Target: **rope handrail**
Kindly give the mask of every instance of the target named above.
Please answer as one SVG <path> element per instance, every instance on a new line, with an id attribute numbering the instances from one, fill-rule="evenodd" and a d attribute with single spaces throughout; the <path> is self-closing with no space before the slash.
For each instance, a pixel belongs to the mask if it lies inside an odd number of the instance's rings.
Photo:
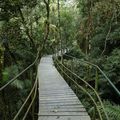
<path id="1" fill-rule="evenodd" d="M 37 91 L 37 85 L 36 83 L 35 92 L 33 98 L 25 114 L 22 120 L 26 120 L 25 119 L 30 109 L 33 104 L 36 97 Z"/>
<path id="2" fill-rule="evenodd" d="M 76 59 L 83 63 L 85 63 L 91 65 L 95 67 L 99 70 L 109 83 L 119 96 L 120 96 L 120 91 L 118 89 L 113 83 L 107 76 L 101 69 L 99 66 L 90 62 L 81 60 L 80 59 L 70 55 L 64 54 L 66 56 L 70 57 L 74 59 Z"/>
<path id="3" fill-rule="evenodd" d="M 87 82 L 79 76 L 71 71 L 70 69 L 65 66 L 60 62 L 59 61 L 56 57 L 57 62 L 61 64 L 65 69 L 75 76 L 82 81 L 93 90 L 98 99 L 100 103 L 102 108 L 103 108 L 104 113 L 107 119 L 108 120 L 109 120 L 108 115 L 106 114 L 104 106 L 100 97 L 95 89 Z"/>
<path id="4" fill-rule="evenodd" d="M 0 92 L 13 82 L 25 72 L 33 66 L 37 61 L 39 57 L 40 50 L 40 46 L 38 49 L 38 50 L 35 60 L 32 62 L 34 63 L 32 63 L 21 72 L 20 73 L 10 80 L 8 81 L 10 82 L 8 82 L 0 88 Z"/>
<path id="5" fill-rule="evenodd" d="M 36 88 L 36 85 L 37 85 L 37 76 L 36 76 L 36 79 L 33 86 L 28 96 L 27 96 L 26 100 L 24 102 L 15 116 L 14 116 L 13 120 L 16 120 L 28 101 L 34 90 Z M 35 93 L 36 94 L 36 93 Z M 33 100 L 32 101 L 33 101 Z M 33 103 L 33 102 L 32 102 Z M 29 108 L 29 107 L 28 108 Z M 26 114 L 26 113 L 25 114 Z"/>
<path id="6" fill-rule="evenodd" d="M 73 79 L 60 67 L 60 64 L 59 66 L 57 62 L 56 61 L 57 65 L 62 72 L 75 84 L 76 84 L 76 86 L 86 93 L 91 99 L 96 107 L 97 110 L 100 118 L 100 120 L 104 120 L 102 118 L 102 116 L 99 109 L 97 105 L 97 103 L 94 99 L 89 93 L 89 92 L 80 85 Z"/>

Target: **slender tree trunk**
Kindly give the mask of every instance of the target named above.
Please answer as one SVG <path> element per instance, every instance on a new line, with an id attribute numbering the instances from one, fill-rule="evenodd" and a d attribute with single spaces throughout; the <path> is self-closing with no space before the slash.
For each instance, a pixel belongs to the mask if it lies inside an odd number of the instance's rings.
<path id="1" fill-rule="evenodd" d="M 60 24 L 60 1 L 58 0 L 57 3 L 58 1 L 57 5 L 58 3 L 58 30 L 59 34 L 58 32 L 60 44 L 61 53 L 62 51 L 62 44 L 61 37 Z"/>
<path id="2" fill-rule="evenodd" d="M 3 112 L 2 110 L 3 115 L 3 119 L 6 120 L 7 120 L 7 113 L 6 102 L 4 90 L 0 92 L 2 93 L 0 95 L 3 106 Z M 0 79 L 2 84 L 3 77 L 2 73 L 3 69 L 4 65 L 3 67 L 4 63 L 4 52 L 1 46 L 0 53 Z M 0 86 L 1 86 L 1 85 L 0 84 Z"/>
<path id="3" fill-rule="evenodd" d="M 60 44 L 61 57 L 61 63 L 63 60 L 63 50 L 62 46 L 63 48 L 62 42 L 61 35 L 60 22 L 61 22 L 60 19 L 60 0 L 57 0 L 58 8 L 58 26 L 57 24 L 58 28 L 58 36 Z"/>
<path id="4" fill-rule="evenodd" d="M 50 22 L 49 24 L 50 20 L 49 22 L 50 14 L 50 5 L 49 7 L 50 3 L 50 0 L 46 0 L 48 1 L 44 0 L 44 2 L 46 6 L 46 13 L 47 11 L 46 15 L 45 28 L 44 38 L 41 50 L 41 52 L 44 51 L 46 42 L 47 42 L 49 35 L 50 29 L 49 25 L 50 27 Z"/>
<path id="5" fill-rule="evenodd" d="M 113 13 L 110 23 L 109 29 L 107 34 L 106 37 L 104 45 L 104 48 L 101 54 L 101 56 L 104 55 L 105 52 L 107 48 L 107 41 L 111 32 L 112 28 L 112 23 L 114 19 L 115 15 L 115 13 Z"/>
<path id="6" fill-rule="evenodd" d="M 34 50 L 35 46 L 34 40 L 31 34 L 30 33 L 29 29 L 26 25 L 25 19 L 21 9 L 19 5 L 18 7 L 18 11 L 22 20 L 22 23 L 25 29 L 26 34 L 31 42 L 33 48 Z"/>
<path id="7" fill-rule="evenodd" d="M 4 49 L 0 48 L 0 80 L 2 80 L 2 74 L 3 64 L 4 60 L 2 59 L 4 59 L 3 50 Z"/>

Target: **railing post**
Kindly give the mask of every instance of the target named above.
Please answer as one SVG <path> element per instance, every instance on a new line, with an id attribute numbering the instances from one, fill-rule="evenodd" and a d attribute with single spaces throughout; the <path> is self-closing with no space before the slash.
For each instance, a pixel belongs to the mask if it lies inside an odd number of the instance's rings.
<path id="1" fill-rule="evenodd" d="M 96 120 L 96 106 L 94 106 L 93 117 L 92 116 L 93 120 Z"/>
<path id="2" fill-rule="evenodd" d="M 98 78 L 99 80 L 98 75 L 98 70 L 99 69 L 95 68 L 95 89 L 98 93 Z M 93 117 L 94 120 L 96 119 L 96 106 L 94 106 Z M 95 99 L 97 99 L 96 96 Z"/>
<path id="3" fill-rule="evenodd" d="M 76 85 L 75 88 L 76 86 L 76 92 L 75 90 L 77 97 L 78 95 L 78 89 Z"/>
<path id="4" fill-rule="evenodd" d="M 77 59 L 74 59 L 74 73 L 76 73 L 77 63 Z M 76 76 L 75 79 L 74 77 L 75 81 L 77 81 Z"/>
<path id="5" fill-rule="evenodd" d="M 73 58 L 71 61 L 71 70 L 73 73 L 74 68 L 73 63 Z M 71 77 L 72 77 L 72 76 L 71 75 Z"/>
<path id="6" fill-rule="evenodd" d="M 71 69 L 72 73 L 74 68 L 73 67 L 73 58 L 71 61 Z M 71 73 L 70 77 L 73 79 L 73 75 Z M 71 81 L 70 83 L 71 88 L 72 86 Z"/>
<path id="7" fill-rule="evenodd" d="M 34 120 L 34 114 L 35 106 L 35 102 L 34 100 L 31 111 L 32 116 L 32 120 Z M 30 97 L 32 97 L 31 101 L 32 100 L 35 93 L 33 91 L 34 94 Z"/>
<path id="8" fill-rule="evenodd" d="M 90 67 L 91 66 L 87 65 L 87 69 L 86 72 L 87 70 L 86 74 L 87 78 L 86 79 L 88 82 L 90 79 Z"/>
<path id="9" fill-rule="evenodd" d="M 63 65 L 62 70 L 62 75 L 64 78 L 64 71 L 65 73 L 64 69 L 65 70 Z M 62 63 L 64 66 L 64 60 L 63 58 Z"/>
<path id="10" fill-rule="evenodd" d="M 98 91 L 98 79 L 99 81 L 98 69 L 96 67 L 96 71 L 95 82 L 95 90 Z"/>

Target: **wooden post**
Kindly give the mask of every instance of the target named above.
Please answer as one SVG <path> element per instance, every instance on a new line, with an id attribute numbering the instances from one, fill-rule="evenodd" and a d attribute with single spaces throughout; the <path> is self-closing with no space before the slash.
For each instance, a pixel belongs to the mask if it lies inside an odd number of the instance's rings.
<path id="1" fill-rule="evenodd" d="M 75 86 L 76 88 L 75 92 L 78 97 L 78 93 L 77 86 Z"/>
<path id="2" fill-rule="evenodd" d="M 95 73 L 96 71 L 95 76 L 95 90 L 98 91 L 98 79 L 99 81 L 98 69 L 96 67 Z M 93 117 L 94 120 L 96 117 L 96 106 L 94 106 Z M 95 99 L 96 99 L 96 98 L 95 97 Z"/>
<path id="3" fill-rule="evenodd" d="M 73 73 L 74 71 L 75 75 L 76 73 L 77 61 L 77 59 L 74 59 L 73 63 L 74 69 Z M 77 80 L 75 76 L 74 78 L 75 82 Z"/>
<path id="4" fill-rule="evenodd" d="M 96 71 L 95 84 L 95 90 L 98 91 L 98 79 L 99 81 L 98 69 L 96 67 Z"/>
<path id="5" fill-rule="evenodd" d="M 71 59 L 71 71 L 73 71 L 73 61 Z M 73 78 L 72 72 L 70 75 L 71 78 Z M 71 88 L 72 86 L 71 81 L 70 83 Z"/>

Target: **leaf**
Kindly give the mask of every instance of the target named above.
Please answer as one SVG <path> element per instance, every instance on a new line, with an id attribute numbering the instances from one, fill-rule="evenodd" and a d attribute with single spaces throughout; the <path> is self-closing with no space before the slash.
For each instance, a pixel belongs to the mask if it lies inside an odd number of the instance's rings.
<path id="1" fill-rule="evenodd" d="M 15 80 L 12 84 L 11 82 L 11 86 L 13 86 L 19 89 L 23 89 L 23 81 L 19 80 Z"/>

